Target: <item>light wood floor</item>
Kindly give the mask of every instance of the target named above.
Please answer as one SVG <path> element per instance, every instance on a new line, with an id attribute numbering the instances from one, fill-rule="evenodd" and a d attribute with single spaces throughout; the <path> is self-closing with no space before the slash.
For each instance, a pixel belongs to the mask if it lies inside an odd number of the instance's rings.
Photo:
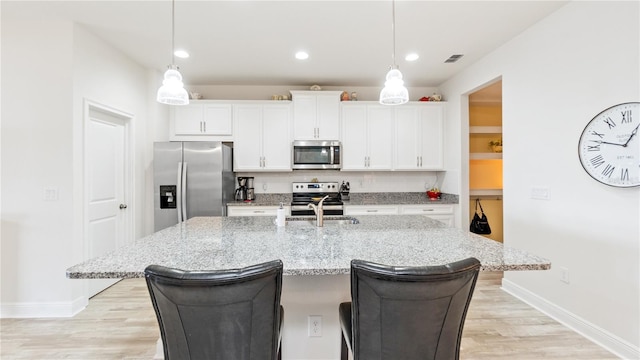
<path id="1" fill-rule="evenodd" d="M 18 359 L 70 359 L 74 360 L 111 359 L 152 359 L 159 334 L 156 319 L 143 278 L 122 281 L 91 299 L 88 307 L 74 318 L 46 319 L 0 319 L 0 356 L 1 360 Z M 501 273 L 482 273 L 476 288 L 465 325 L 460 359 L 520 360 L 531 359 L 558 360 L 562 359 L 571 360 L 590 359 L 594 360 L 615 359 L 617 358 L 596 345 L 504 292 L 500 288 Z"/>

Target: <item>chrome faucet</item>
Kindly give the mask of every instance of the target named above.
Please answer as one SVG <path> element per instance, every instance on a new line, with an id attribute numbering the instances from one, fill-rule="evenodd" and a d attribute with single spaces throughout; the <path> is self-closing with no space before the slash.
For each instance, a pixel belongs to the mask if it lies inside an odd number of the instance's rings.
<path id="1" fill-rule="evenodd" d="M 318 205 L 311 203 L 308 204 L 308 208 L 312 208 L 313 209 L 315 214 L 316 214 L 316 226 L 318 227 L 322 227 L 323 225 L 323 204 L 324 200 L 328 198 L 330 196 L 328 195 L 324 197 L 318 202 Z"/>

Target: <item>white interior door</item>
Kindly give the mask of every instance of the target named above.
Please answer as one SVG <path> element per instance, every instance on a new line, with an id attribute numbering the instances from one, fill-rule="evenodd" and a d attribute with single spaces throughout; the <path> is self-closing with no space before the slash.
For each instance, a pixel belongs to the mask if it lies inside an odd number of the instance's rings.
<path id="1" fill-rule="evenodd" d="M 125 244 L 128 231 L 127 213 L 129 210 L 126 199 L 127 155 L 126 128 L 127 120 L 103 110 L 90 107 L 86 131 L 85 154 L 87 217 L 86 215 L 85 234 L 86 255 L 87 259 L 101 256 Z M 103 280 L 89 280 L 87 297 L 94 295 L 115 283 L 119 279 L 105 279 Z"/>

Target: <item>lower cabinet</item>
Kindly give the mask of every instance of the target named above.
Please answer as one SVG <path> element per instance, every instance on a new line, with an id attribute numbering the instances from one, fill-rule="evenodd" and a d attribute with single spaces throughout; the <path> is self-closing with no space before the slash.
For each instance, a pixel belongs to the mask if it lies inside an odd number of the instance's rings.
<path id="1" fill-rule="evenodd" d="M 455 223 L 454 218 L 454 205 L 450 204 L 436 205 L 427 204 L 423 205 L 344 205 L 344 215 L 348 216 L 369 215 L 424 215 L 444 223 L 449 227 L 454 227 Z M 227 216 L 276 216 L 279 206 L 227 206 Z M 291 211 L 290 206 L 285 206 L 287 216 L 290 216 Z"/>
<path id="2" fill-rule="evenodd" d="M 227 216 L 231 217 L 236 216 L 276 216 L 279 206 L 227 206 Z M 290 206 L 285 206 L 287 216 L 291 215 L 290 214 Z"/>
<path id="3" fill-rule="evenodd" d="M 440 221 L 444 223 L 449 227 L 454 227 L 455 223 L 454 218 L 454 205 L 437 205 L 401 205 L 400 210 L 400 214 L 409 215 L 425 215 L 432 219 Z"/>
<path id="4" fill-rule="evenodd" d="M 356 215 L 396 215 L 399 213 L 397 205 L 345 205 L 344 210 L 345 215 L 353 216 Z"/>

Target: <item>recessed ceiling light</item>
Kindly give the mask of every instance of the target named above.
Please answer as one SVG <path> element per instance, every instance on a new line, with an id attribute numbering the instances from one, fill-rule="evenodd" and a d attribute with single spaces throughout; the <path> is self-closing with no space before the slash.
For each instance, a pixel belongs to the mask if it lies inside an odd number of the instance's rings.
<path id="1" fill-rule="evenodd" d="M 411 53 L 407 55 L 406 54 L 405 60 L 408 61 L 414 61 L 418 59 L 419 57 L 420 56 L 416 53 Z"/>
<path id="2" fill-rule="evenodd" d="M 309 56 L 309 54 L 307 52 L 303 51 L 298 51 L 295 55 L 296 59 L 303 60 L 307 59 Z"/>
<path id="3" fill-rule="evenodd" d="M 189 57 L 189 53 L 187 51 L 179 49 L 180 50 L 176 50 L 174 53 L 175 56 L 181 58 L 187 58 Z"/>

